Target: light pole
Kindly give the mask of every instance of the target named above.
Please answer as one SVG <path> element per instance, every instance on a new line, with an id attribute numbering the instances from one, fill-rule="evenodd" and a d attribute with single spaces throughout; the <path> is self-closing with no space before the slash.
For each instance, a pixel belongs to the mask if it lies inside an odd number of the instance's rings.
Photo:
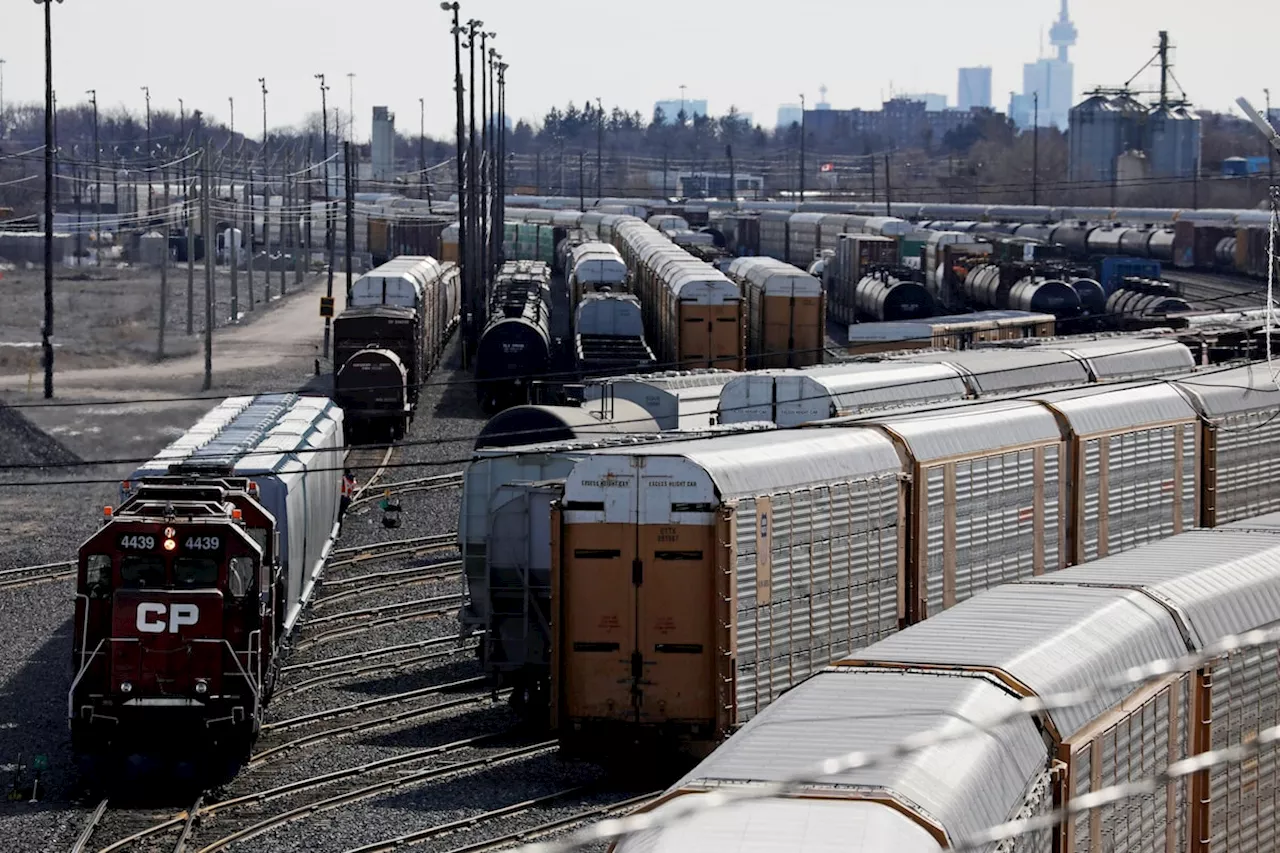
<path id="1" fill-rule="evenodd" d="M 419 97 L 420 111 L 420 127 L 419 150 L 419 187 L 420 197 L 424 196 L 425 176 L 425 98 Z"/>
<path id="2" fill-rule="evenodd" d="M 602 196 L 602 154 L 604 122 L 604 116 L 602 102 L 601 98 L 597 97 L 597 178 L 596 182 L 597 198 L 597 204 Z"/>
<path id="3" fill-rule="evenodd" d="M 6 127 L 4 118 L 3 71 L 6 60 L 0 57 L 0 138 L 4 138 Z"/>
<path id="4" fill-rule="evenodd" d="M 681 94 L 681 107 L 679 117 L 680 124 L 683 126 L 686 118 L 686 102 L 685 98 L 686 88 L 687 88 L 685 84 L 681 84 L 679 87 Z"/>
<path id="5" fill-rule="evenodd" d="M 459 19 L 460 3 L 454 2 L 441 2 L 441 9 L 452 14 L 451 32 L 454 38 L 456 127 L 455 132 L 456 154 L 456 181 L 459 209 L 459 260 L 462 264 L 462 316 L 463 336 L 466 344 L 463 348 L 463 367 L 469 364 L 473 333 L 470 308 L 471 280 L 470 271 L 465 262 L 468 247 L 467 210 L 464 188 L 464 155 L 463 151 L 464 115 L 464 85 L 461 62 L 461 35 L 463 31 Z"/>
<path id="6" fill-rule="evenodd" d="M 141 89 L 145 94 L 146 106 L 146 125 L 147 153 L 146 158 L 147 166 L 148 194 L 147 215 L 150 219 L 153 209 L 153 193 L 151 175 L 149 169 L 152 156 L 152 128 L 149 86 L 142 86 Z"/>
<path id="7" fill-rule="evenodd" d="M 1268 154 L 1269 180 L 1269 186 L 1275 186 L 1274 162 L 1275 164 L 1274 151 L 1269 147 Z M 1264 92 L 1266 107 L 1266 117 L 1268 122 L 1272 121 L 1270 92 L 1269 88 L 1264 88 Z M 0 109 L 0 116 L 2 116 L 2 109 Z"/>
<path id="8" fill-rule="evenodd" d="M 94 212 L 95 216 L 95 232 L 100 231 L 101 227 L 101 210 L 100 195 L 101 189 L 100 168 L 99 123 L 98 106 L 96 96 L 96 89 L 91 89 L 86 92 L 90 97 L 93 113 L 94 174 L 95 180 L 94 198 L 95 202 Z"/>
<path id="9" fill-rule="evenodd" d="M 487 106 L 484 112 L 487 137 L 485 148 L 485 175 L 486 179 L 485 214 L 489 226 L 486 247 L 485 267 L 492 275 L 497 257 L 497 245 L 501 239 L 501 225 L 496 218 L 497 211 L 496 206 L 497 175 L 499 166 L 495 161 L 497 146 L 497 132 L 494 122 L 497 106 L 496 99 L 496 67 L 501 55 L 493 47 L 487 51 L 486 79 L 482 82 L 482 86 L 487 84 Z M 490 38 L 496 38 L 496 33 L 489 33 Z"/>
<path id="10" fill-rule="evenodd" d="M 1038 119 L 1038 92 L 1033 92 L 1033 170 L 1032 205 L 1038 204 L 1038 134 L 1039 130 Z"/>
<path id="11" fill-rule="evenodd" d="M 485 235 L 479 231 L 479 200 L 476 192 L 478 185 L 476 122 L 475 84 L 476 78 L 475 59 L 476 37 L 483 24 L 481 20 L 471 19 L 467 23 L 470 72 L 468 158 L 469 209 L 472 229 L 475 238 L 472 242 L 470 254 L 466 261 L 472 268 L 472 310 L 477 322 L 481 322 L 487 288 L 479 263 L 480 251 Z"/>
<path id="12" fill-rule="evenodd" d="M 54 0 L 33 0 L 38 4 L 44 4 L 46 98 L 45 103 L 45 193 L 44 204 L 45 226 L 45 243 L 44 298 L 45 318 L 42 330 L 42 348 L 44 359 L 44 397 L 49 400 L 53 395 L 53 365 L 54 355 L 52 342 L 54 310 L 53 291 L 53 206 L 54 177 L 53 172 L 55 144 L 54 133 L 54 106 L 52 70 L 52 28 L 51 7 Z"/>
<path id="13" fill-rule="evenodd" d="M 332 299 L 333 272 L 332 255 L 333 237 L 329 202 L 328 137 L 327 112 L 327 87 L 324 73 L 314 74 L 315 79 L 319 80 L 319 86 L 322 99 L 322 154 L 324 161 L 323 168 L 326 229 L 325 235 L 326 249 L 330 250 L 330 260 L 326 296 Z M 324 357 L 328 359 L 330 352 L 331 328 L 331 317 L 326 316 L 323 350 Z M 311 210 L 307 209 L 310 217 Z"/>
<path id="14" fill-rule="evenodd" d="M 348 140 L 354 143 L 354 79 L 356 75 L 354 72 L 348 72 L 347 75 L 349 91 Z"/>
<path id="15" fill-rule="evenodd" d="M 504 62 L 500 62 L 498 67 L 499 129 L 499 184 L 497 197 L 498 213 L 495 219 L 499 227 L 505 229 L 505 201 L 507 177 L 506 172 L 506 124 L 505 101 L 505 73 L 509 66 Z M 505 260 L 502 238 L 497 243 L 498 256 L 497 263 L 501 265 Z"/>
<path id="16" fill-rule="evenodd" d="M 481 30 L 480 37 L 480 153 L 478 189 L 478 214 L 480 222 L 479 231 L 481 238 L 478 247 L 480 256 L 479 267 L 486 278 L 490 274 L 488 264 L 492 240 L 492 235 L 489 225 L 489 198 L 490 182 L 488 177 L 489 171 L 488 141 L 489 137 L 487 112 L 488 94 L 487 80 L 489 63 L 489 51 L 486 46 L 491 33 Z"/>
<path id="17" fill-rule="evenodd" d="M 805 95 L 801 92 L 800 97 L 802 112 L 802 117 L 800 131 L 799 176 L 799 201 L 802 205 L 804 201 L 805 181 L 806 108 Z"/>

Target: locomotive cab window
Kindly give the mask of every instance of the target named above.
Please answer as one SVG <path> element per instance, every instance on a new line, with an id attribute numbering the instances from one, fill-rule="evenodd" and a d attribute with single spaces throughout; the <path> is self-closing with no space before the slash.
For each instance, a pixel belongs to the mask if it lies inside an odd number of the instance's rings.
<path id="1" fill-rule="evenodd" d="M 102 554 L 88 555 L 86 560 L 85 583 L 88 594 L 92 597 L 103 597 L 109 592 L 111 585 L 111 556 Z"/>
<path id="2" fill-rule="evenodd" d="M 164 557 L 147 555 L 125 555 L 121 557 L 120 566 L 121 579 L 124 587 L 129 588 L 155 588 L 164 587 L 166 580 Z"/>
<path id="3" fill-rule="evenodd" d="M 208 588 L 217 586 L 219 574 L 219 567 L 216 559 L 202 557 L 178 557 L 174 563 L 174 573 L 175 587 L 182 589 Z"/>
<path id="4" fill-rule="evenodd" d="M 228 591 L 232 597 L 241 598 L 246 595 L 253 582 L 255 569 L 252 557 L 234 557 L 229 560 L 228 567 Z"/>

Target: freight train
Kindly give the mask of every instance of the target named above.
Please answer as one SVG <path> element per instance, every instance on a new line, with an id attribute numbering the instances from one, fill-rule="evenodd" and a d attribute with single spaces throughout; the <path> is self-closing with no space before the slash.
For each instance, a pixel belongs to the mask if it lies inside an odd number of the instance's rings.
<path id="1" fill-rule="evenodd" d="M 488 320 L 480 335 L 475 358 L 476 395 L 485 411 L 491 413 L 510 406 L 528 402 L 529 386 L 532 381 L 547 374 L 551 364 L 553 344 L 550 329 L 550 266 L 540 261 L 521 260 L 505 262 L 494 279 L 488 307 Z"/>
<path id="2" fill-rule="evenodd" d="M 731 853 L 816 853 L 836 848 L 854 853 L 930 853 L 961 848 L 979 851 L 1184 850 L 1259 853 L 1280 847 L 1274 807 L 1275 746 L 1264 743 L 1249 757 L 1207 756 L 1211 751 L 1246 745 L 1277 724 L 1274 708 L 1280 677 L 1276 643 L 1233 648 L 1233 638 L 1280 623 L 1280 520 L 1275 515 L 1246 519 L 1220 529 L 1191 531 L 1049 575 L 1000 586 L 890 638 L 845 655 L 781 697 L 645 809 L 654 827 L 615 844 L 616 853 L 709 849 Z M 1104 789 L 1148 783 L 1043 827 L 1019 826 Z M 702 810 L 696 804 L 708 791 L 756 797 Z M 1067 694 L 1081 701 L 1034 710 L 1018 702 Z M 883 756 L 873 765 L 854 768 L 831 766 L 850 753 Z M 1170 778 L 1158 778 L 1179 763 L 1214 757 L 1221 759 Z M 1178 662 L 1166 673 L 1143 680 L 1130 676 L 1160 661 Z M 982 835 L 996 828 L 1022 830 L 1001 842 Z M 799 778 L 807 781 L 771 795 L 770 787 Z"/>
<path id="3" fill-rule="evenodd" d="M 238 750 L 256 736 L 279 669 L 280 652 L 314 589 L 337 532 L 344 449 L 343 412 L 328 399 L 285 394 L 227 398 L 122 485 L 122 503 L 105 509 L 104 524 L 79 547 L 71 656 L 73 677 L 68 697 L 68 713 L 74 749 L 89 754 L 138 736 L 149 742 L 169 731 L 188 745 L 207 737 Z"/>
<path id="4" fill-rule="evenodd" d="M 574 357 L 579 375 L 585 378 L 653 369 L 657 360 L 646 339 L 643 315 L 639 299 L 630 292 L 630 274 L 619 252 L 609 243 L 584 242 L 572 248 L 566 247 L 566 264 L 570 305 L 573 313 Z"/>
<path id="5" fill-rule="evenodd" d="M 1030 578 L 1199 526 L 1213 526 L 1280 507 L 1280 483 L 1272 475 L 1280 396 L 1266 373 L 1247 367 L 1195 373 L 1168 380 L 1062 389 L 1028 396 L 842 418 L 782 432 L 599 450 L 575 464 L 552 511 L 552 719 L 567 750 L 614 750 L 623 744 L 660 742 L 703 753 L 798 682 L 848 651 L 880 640 L 998 584 Z"/>
<path id="6" fill-rule="evenodd" d="M 436 367 L 458 319 L 460 307 L 460 278 L 456 264 L 441 265 L 431 257 L 401 256 L 363 275 L 353 284 L 348 296 L 346 310 L 334 320 L 335 401 L 346 411 L 348 432 L 352 439 L 403 437 L 413 416 L 421 389 L 430 371 Z"/>

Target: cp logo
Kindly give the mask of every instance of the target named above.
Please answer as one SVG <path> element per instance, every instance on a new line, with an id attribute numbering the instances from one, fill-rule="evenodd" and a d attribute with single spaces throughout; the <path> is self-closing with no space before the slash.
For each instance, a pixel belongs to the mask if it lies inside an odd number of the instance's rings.
<path id="1" fill-rule="evenodd" d="M 182 626 L 195 625 L 199 619 L 199 609 L 195 604 L 179 603 L 170 606 L 160 603 L 140 603 L 137 609 L 136 627 L 139 632 L 148 633 L 178 633 Z"/>

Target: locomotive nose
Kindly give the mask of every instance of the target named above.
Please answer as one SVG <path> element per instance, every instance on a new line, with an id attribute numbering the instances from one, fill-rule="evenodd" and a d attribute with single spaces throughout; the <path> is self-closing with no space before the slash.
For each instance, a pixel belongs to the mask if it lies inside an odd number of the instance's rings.
<path id="1" fill-rule="evenodd" d="M 143 590 L 119 590 L 113 602 L 113 627 L 111 645 L 111 685 L 114 692 L 128 693 L 132 702 L 141 703 L 160 697 L 201 697 L 218 693 L 221 678 L 222 636 L 222 595 L 217 589 L 192 592 L 150 592 Z"/>

